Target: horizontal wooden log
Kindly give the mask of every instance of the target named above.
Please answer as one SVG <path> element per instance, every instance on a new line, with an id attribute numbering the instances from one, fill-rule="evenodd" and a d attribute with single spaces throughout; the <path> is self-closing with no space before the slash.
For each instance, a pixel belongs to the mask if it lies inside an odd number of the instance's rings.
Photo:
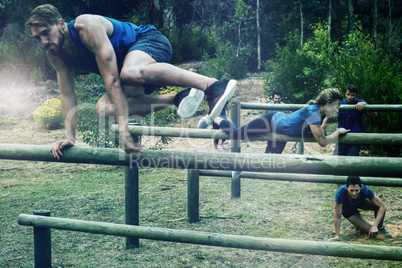
<path id="1" fill-rule="evenodd" d="M 282 239 L 265 238 L 248 236 L 231 235 L 194 231 L 179 230 L 151 227 L 147 227 L 80 220 L 67 219 L 59 218 L 20 214 L 18 218 L 18 224 L 23 225 L 44 228 L 50 228 L 90 233 L 147 239 L 184 243 L 222 247 L 283 252 L 288 253 L 307 254 L 331 256 L 374 259 L 402 261 L 402 247 L 390 246 L 377 246 L 367 245 L 310 241 Z"/>
<path id="2" fill-rule="evenodd" d="M 275 173 L 249 172 L 241 172 L 241 178 L 248 179 L 274 180 L 279 181 L 287 181 L 304 182 L 319 183 L 342 184 L 346 184 L 347 176 L 320 175 L 304 174 Z M 383 186 L 402 187 L 402 178 L 381 178 L 365 177 L 361 177 L 362 183 L 366 185 L 379 186 Z M 200 170 L 199 173 L 200 176 L 217 177 L 231 177 L 232 173 L 231 171 L 211 170 Z"/>
<path id="3" fill-rule="evenodd" d="M 141 167 L 149 167 L 191 169 L 234 170 L 261 172 L 268 172 L 314 174 L 347 175 L 390 177 L 401 177 L 402 171 L 402 158 L 386 157 L 350 157 L 346 156 L 306 155 L 231 153 L 167 151 L 144 150 L 141 155 L 125 154 L 122 149 L 78 147 L 73 147 L 63 150 L 64 156 L 60 159 L 55 159 L 49 150 L 51 146 L 37 145 L 0 144 L 0 159 L 59 162 L 117 165 L 125 166 L 134 165 Z"/>
<path id="4" fill-rule="evenodd" d="M 221 130 L 205 129 L 183 128 L 159 127 L 140 126 L 134 125 L 129 125 L 128 129 L 131 134 L 136 135 L 159 136 L 191 138 L 216 139 L 224 139 L 228 140 L 229 136 Z M 349 133 L 339 137 L 338 143 L 349 143 L 372 144 L 402 145 L 402 134 L 383 133 L 379 134 L 375 133 Z M 280 134 L 269 133 L 265 133 L 249 139 L 253 141 L 265 141 L 270 140 L 296 142 L 316 142 L 315 138 L 311 135 L 307 135 L 303 138 Z M 111 128 L 112 132 L 118 133 L 118 127 L 115 123 Z"/>
<path id="5" fill-rule="evenodd" d="M 283 104 L 277 105 L 279 104 L 256 103 L 245 103 L 241 102 L 241 109 L 258 110 L 281 110 L 294 111 L 302 108 L 308 105 L 306 104 Z M 378 105 L 372 104 L 368 104 L 363 107 L 363 111 L 377 111 L 398 112 L 402 112 L 402 105 L 400 104 Z M 339 108 L 340 111 L 356 111 L 355 105 L 341 105 Z"/>

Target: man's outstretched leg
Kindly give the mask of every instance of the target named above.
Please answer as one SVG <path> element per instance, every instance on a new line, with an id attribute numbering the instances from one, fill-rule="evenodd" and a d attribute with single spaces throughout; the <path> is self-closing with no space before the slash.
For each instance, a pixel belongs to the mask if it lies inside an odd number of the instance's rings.
<path id="1" fill-rule="evenodd" d="M 225 103 L 234 93 L 236 86 L 236 81 L 224 79 L 219 80 L 195 73 L 164 62 L 158 62 L 148 54 L 142 51 L 135 50 L 130 52 L 126 57 L 120 76 L 125 85 L 137 86 L 147 84 L 154 84 L 164 86 L 171 86 L 188 87 L 190 88 L 179 93 L 174 101 L 178 109 L 178 114 L 183 117 L 189 117 L 193 115 L 202 101 L 205 95 L 209 105 L 209 117 L 215 117 L 216 112 L 219 115 Z M 209 124 L 212 123 L 212 120 L 208 120 Z"/>

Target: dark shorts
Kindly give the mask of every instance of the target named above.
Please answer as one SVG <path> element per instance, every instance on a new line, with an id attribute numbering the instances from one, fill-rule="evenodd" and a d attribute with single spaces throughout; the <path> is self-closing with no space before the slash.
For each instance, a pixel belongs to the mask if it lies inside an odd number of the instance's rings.
<path id="1" fill-rule="evenodd" d="M 161 33 L 157 30 L 150 30 L 150 31 L 140 34 L 136 41 L 133 45 L 128 51 L 128 53 L 135 50 L 139 50 L 144 52 L 148 54 L 152 57 L 158 62 L 162 62 L 167 63 L 171 61 L 172 55 L 172 48 L 170 43 L 168 39 Z"/>
<path id="2" fill-rule="evenodd" d="M 128 51 L 129 54 L 132 51 L 137 50 L 142 51 L 148 54 L 156 60 L 157 62 L 166 63 L 170 62 L 172 55 L 172 48 L 170 43 L 168 39 L 161 33 L 157 30 L 154 29 L 147 32 L 143 33 L 138 37 L 136 42 L 133 45 Z M 147 84 L 142 86 L 144 86 L 145 94 L 149 95 L 159 87 L 159 85 Z"/>
<path id="3" fill-rule="evenodd" d="M 358 213 L 359 213 L 358 209 L 349 209 L 345 210 L 342 210 L 342 215 L 346 218 L 348 218 Z"/>

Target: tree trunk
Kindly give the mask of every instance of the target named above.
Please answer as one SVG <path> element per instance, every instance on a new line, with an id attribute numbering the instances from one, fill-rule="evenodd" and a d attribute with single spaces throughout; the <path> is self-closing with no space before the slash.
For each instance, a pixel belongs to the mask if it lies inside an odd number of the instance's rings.
<path id="1" fill-rule="evenodd" d="M 393 7 L 390 0 L 388 0 L 389 13 L 388 16 L 389 20 L 388 33 L 388 44 L 391 45 L 392 41 L 392 30 L 393 32 L 392 27 L 393 29 L 392 24 L 392 11 Z"/>
<path id="2" fill-rule="evenodd" d="M 257 26 L 257 69 L 260 70 L 261 68 L 261 44 L 260 29 L 259 12 L 259 0 L 257 0 L 256 20 Z"/>
<path id="3" fill-rule="evenodd" d="M 332 0 L 329 0 L 329 8 L 328 25 L 328 46 L 330 46 L 331 38 L 331 31 L 332 15 Z"/>
<path id="4" fill-rule="evenodd" d="M 351 33 L 353 29 L 353 5 L 352 1 L 354 0 L 349 0 L 349 14 L 348 18 L 349 16 L 348 27 L 349 33 Z"/>
<path id="5" fill-rule="evenodd" d="M 373 17 L 373 34 L 376 47 L 378 47 L 377 26 L 378 28 L 378 0 L 374 0 Z"/>
<path id="6" fill-rule="evenodd" d="M 304 28 L 303 21 L 303 16 L 302 5 L 302 1 L 300 1 L 300 10 L 301 26 L 301 48 L 303 45 L 303 37 L 304 33 L 303 28 Z"/>

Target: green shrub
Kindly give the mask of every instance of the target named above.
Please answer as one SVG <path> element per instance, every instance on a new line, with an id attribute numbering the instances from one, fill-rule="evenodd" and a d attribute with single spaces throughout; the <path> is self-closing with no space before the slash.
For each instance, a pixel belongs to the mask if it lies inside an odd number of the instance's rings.
<path id="1" fill-rule="evenodd" d="M 176 109 L 173 105 L 164 109 L 145 116 L 145 124 L 149 125 L 162 126 L 167 126 L 177 119 L 178 117 L 176 113 Z M 153 95 L 159 95 L 174 94 L 179 92 L 183 89 L 179 87 L 167 86 L 168 87 L 163 87 L 158 90 L 153 92 Z"/>
<path id="2" fill-rule="evenodd" d="M 115 120 L 110 120 L 99 118 L 96 109 L 96 104 L 98 101 L 106 91 L 102 77 L 96 74 L 92 74 L 78 82 L 76 88 L 79 106 L 78 117 L 77 130 L 82 133 L 84 142 L 94 147 L 110 148 L 117 147 L 119 143 L 118 134 L 110 133 L 110 126 L 115 123 Z"/>
<path id="3" fill-rule="evenodd" d="M 198 61 L 202 59 L 204 53 L 212 54 L 215 53 L 215 44 L 211 35 L 207 31 L 203 31 L 200 27 L 191 24 L 184 29 L 174 29 L 169 32 L 164 29 L 160 29 L 168 38 L 172 46 L 173 50 L 172 63 L 179 63 L 193 61 Z"/>
<path id="4" fill-rule="evenodd" d="M 299 34 L 297 30 L 287 36 L 287 45 L 283 47 L 277 46 L 276 50 L 277 54 L 277 58 L 266 63 L 266 70 L 273 72 L 267 74 L 264 78 L 264 92 L 267 97 L 272 95 L 274 91 L 282 92 L 285 102 L 296 103 L 305 103 L 316 96 L 323 88 L 327 87 L 326 81 L 327 73 L 329 66 L 329 49 L 328 38 L 324 26 L 319 24 L 314 29 L 314 36 L 308 40 L 302 47 L 300 45 Z"/>
<path id="5" fill-rule="evenodd" d="M 77 95 L 79 103 L 78 121 L 77 130 L 83 134 L 83 141 L 91 146 L 98 147 L 119 147 L 119 134 L 110 132 L 110 128 L 112 124 L 116 124 L 116 120 L 112 119 L 102 119 L 98 117 L 96 110 L 96 104 L 102 95 L 106 93 L 106 90 L 101 76 L 92 74 L 86 80 L 79 83 L 77 83 Z M 174 106 L 172 106 L 160 111 L 141 117 L 134 119 L 137 123 L 148 125 L 165 126 L 174 121 L 177 117 Z M 166 87 L 152 93 L 154 94 L 172 94 L 182 90 L 182 88 L 176 87 Z"/>
<path id="6" fill-rule="evenodd" d="M 53 98 L 54 99 L 49 99 L 46 101 L 38 108 L 34 111 L 34 115 L 33 117 L 36 123 L 38 123 L 44 128 L 49 130 L 62 128 L 64 124 L 64 118 L 61 107 L 61 103 L 59 99 Z"/>
<path id="7" fill-rule="evenodd" d="M 402 101 L 402 85 L 401 62 L 389 54 L 385 54 L 381 49 L 377 48 L 371 40 L 369 36 L 364 36 L 361 30 L 357 30 L 348 35 L 346 39 L 335 53 L 331 60 L 333 78 L 331 82 L 333 86 L 345 91 L 347 85 L 352 84 L 356 85 L 358 89 L 358 98 L 363 99 L 370 104 L 400 104 Z M 397 112 L 378 112 L 378 118 L 372 119 L 367 116 L 363 119 L 366 132 L 383 133 L 400 133 L 400 127 L 402 120 L 402 114 Z M 401 146 L 371 146 L 376 154 L 384 155 L 385 154 L 397 156 L 401 153 Z"/>
<path id="8" fill-rule="evenodd" d="M 211 57 L 207 54 L 204 55 L 204 60 L 207 62 L 201 70 L 201 74 L 210 77 L 221 78 L 223 77 L 240 79 L 245 77 L 248 71 L 245 57 L 236 57 L 234 48 L 232 44 L 228 43 L 225 44 L 221 43 L 217 45 L 217 51 L 215 57 Z"/>

